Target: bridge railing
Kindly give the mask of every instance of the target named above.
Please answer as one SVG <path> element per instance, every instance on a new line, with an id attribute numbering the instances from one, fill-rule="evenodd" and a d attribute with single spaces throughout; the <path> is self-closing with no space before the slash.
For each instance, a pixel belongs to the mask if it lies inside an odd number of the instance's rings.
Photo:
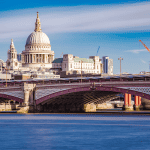
<path id="1" fill-rule="evenodd" d="M 97 78 L 82 79 L 82 81 L 81 83 L 81 79 L 75 79 L 77 78 L 69 79 L 66 80 L 65 78 L 64 81 L 62 78 L 53 80 L 52 79 L 46 80 L 22 80 L 16 81 L 18 80 L 14 81 L 15 80 L 11 81 L 8 81 L 7 84 L 8 87 L 17 86 L 17 87 L 21 85 L 25 82 L 31 84 L 29 83 L 34 83 L 38 85 L 44 85 L 59 84 L 67 84 L 76 83 L 80 84 L 85 83 L 83 84 L 88 83 L 98 82 L 101 83 L 106 82 L 104 83 L 109 82 L 128 82 L 133 81 L 131 82 L 140 81 L 150 81 L 150 78 L 140 78 L 136 77 L 138 78 L 118 78 L 120 79 L 112 78 L 99 78 L 95 79 Z M 0 83 L 0 87 L 6 87 L 6 81 L 0 81 L 3 83 Z"/>

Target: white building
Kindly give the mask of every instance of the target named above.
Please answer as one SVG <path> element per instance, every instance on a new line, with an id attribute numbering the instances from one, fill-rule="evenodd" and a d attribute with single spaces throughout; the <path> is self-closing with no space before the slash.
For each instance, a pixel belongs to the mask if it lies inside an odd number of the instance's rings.
<path id="1" fill-rule="evenodd" d="M 63 55 L 63 58 L 58 58 L 54 60 L 52 64 L 52 68 L 56 68 L 60 69 L 61 67 L 62 71 L 68 71 L 72 72 L 75 71 L 80 74 L 82 69 L 82 73 L 89 73 L 98 74 L 102 73 L 101 70 L 101 66 L 102 68 L 101 62 L 99 58 L 99 56 L 91 56 L 87 59 L 88 58 L 82 58 L 76 57 L 71 54 L 67 54 Z"/>
<path id="2" fill-rule="evenodd" d="M 109 59 L 108 62 L 108 73 L 109 75 L 113 75 L 113 59 Z"/>

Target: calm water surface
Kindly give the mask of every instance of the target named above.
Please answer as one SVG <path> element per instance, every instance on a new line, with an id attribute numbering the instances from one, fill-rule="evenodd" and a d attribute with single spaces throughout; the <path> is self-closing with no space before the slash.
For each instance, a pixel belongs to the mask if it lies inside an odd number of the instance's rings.
<path id="1" fill-rule="evenodd" d="M 115 150 L 150 150 L 150 116 L 132 116 L 110 115 L 106 115 L 72 114 L 43 114 L 37 115 L 31 114 L 27 115 L 11 114 L 0 114 L 0 150 L 54 150 L 106 150 L 110 149 Z"/>

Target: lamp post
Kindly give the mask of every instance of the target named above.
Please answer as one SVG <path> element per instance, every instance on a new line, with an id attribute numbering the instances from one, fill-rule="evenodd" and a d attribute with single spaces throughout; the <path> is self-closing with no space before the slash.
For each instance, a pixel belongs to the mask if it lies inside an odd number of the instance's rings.
<path id="1" fill-rule="evenodd" d="M 124 59 L 120 57 L 120 58 L 117 59 L 120 60 L 120 77 L 121 75 L 121 60 L 122 60 Z"/>

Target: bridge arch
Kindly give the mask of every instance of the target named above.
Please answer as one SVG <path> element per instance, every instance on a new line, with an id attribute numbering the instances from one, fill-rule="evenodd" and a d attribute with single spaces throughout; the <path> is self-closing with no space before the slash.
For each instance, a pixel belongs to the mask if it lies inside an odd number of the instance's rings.
<path id="1" fill-rule="evenodd" d="M 145 93 L 140 92 L 132 90 L 120 88 L 114 87 L 106 87 L 100 86 L 97 86 L 93 87 L 83 87 L 73 88 L 61 91 L 47 95 L 36 100 L 36 103 L 37 105 L 51 98 L 52 98 L 63 95 L 71 93 L 79 92 L 84 91 L 93 91 L 91 90 L 98 91 L 109 91 L 119 93 L 126 93 L 131 94 L 137 96 L 144 97 L 142 98 L 150 99 L 150 95 L 149 95 Z"/>
<path id="2" fill-rule="evenodd" d="M 13 96 L 5 94 L 1 94 L 0 92 L 0 97 L 4 98 L 11 99 L 18 102 L 23 102 L 23 99 Z"/>

